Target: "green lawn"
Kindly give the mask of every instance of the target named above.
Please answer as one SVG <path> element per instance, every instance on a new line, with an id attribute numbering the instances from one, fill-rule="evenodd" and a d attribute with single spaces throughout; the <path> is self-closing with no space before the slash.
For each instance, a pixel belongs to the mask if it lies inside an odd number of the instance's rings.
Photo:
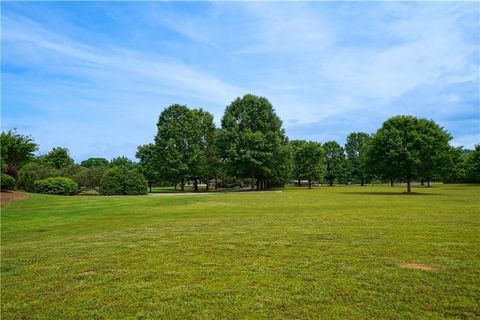
<path id="1" fill-rule="evenodd" d="M 2 206 L 1 319 L 308 319 L 480 319 L 480 186 L 452 185 L 436 185 L 431 188 L 414 188 L 418 195 L 402 195 L 403 187 L 323 187 L 315 189 L 289 189 L 281 193 L 231 193 L 194 196 L 88 197 L 68 197 L 31 194 L 28 200 Z M 429 264 L 438 271 L 411 270 L 399 267 L 405 263 Z"/>

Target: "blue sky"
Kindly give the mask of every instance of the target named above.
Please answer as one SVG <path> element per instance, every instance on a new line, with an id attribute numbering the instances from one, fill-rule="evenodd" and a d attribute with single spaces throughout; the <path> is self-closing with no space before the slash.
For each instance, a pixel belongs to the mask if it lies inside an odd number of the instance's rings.
<path id="1" fill-rule="evenodd" d="M 290 138 L 321 141 L 335 140 L 343 144 L 347 133 L 357 131 L 372 133 L 391 115 L 410 114 L 435 120 L 454 136 L 453 144 L 471 148 L 480 141 L 479 52 L 479 8 L 476 2 L 441 3 L 377 2 L 325 2 L 321 3 L 249 2 L 240 3 L 224 2 L 83 2 L 1 2 L 1 118 L 2 130 L 17 128 L 20 133 L 32 135 L 40 146 L 40 154 L 56 146 L 67 146 L 75 160 L 80 161 L 92 156 L 113 157 L 125 155 L 133 159 L 137 145 L 153 142 L 158 116 L 165 107 L 174 103 L 203 108 L 213 113 L 218 125 L 226 106 L 236 97 L 248 93 L 267 97 L 276 109 Z"/>

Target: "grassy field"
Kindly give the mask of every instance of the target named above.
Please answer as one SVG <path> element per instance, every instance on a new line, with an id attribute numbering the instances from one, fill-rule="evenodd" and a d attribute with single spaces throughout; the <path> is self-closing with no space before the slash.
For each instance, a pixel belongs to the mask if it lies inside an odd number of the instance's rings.
<path id="1" fill-rule="evenodd" d="M 480 319 L 480 186 L 437 185 L 431 188 L 414 188 L 418 195 L 402 195 L 403 187 L 325 187 L 314 189 L 288 189 L 281 193 L 216 194 L 199 196 L 85 197 L 66 197 L 31 194 L 28 200 L 14 202 L 2 207 L 1 219 L 1 310 L 3 319 L 439 319 Z M 408 263 L 426 264 L 434 268 L 430 271 L 401 268 Z"/>

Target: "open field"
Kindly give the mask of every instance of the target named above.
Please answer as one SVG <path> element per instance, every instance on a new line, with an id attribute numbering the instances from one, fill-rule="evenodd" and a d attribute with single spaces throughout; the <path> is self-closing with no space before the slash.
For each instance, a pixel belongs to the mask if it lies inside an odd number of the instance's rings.
<path id="1" fill-rule="evenodd" d="M 325 187 L 314 189 L 288 189 L 281 193 L 214 194 L 209 196 L 69 197 L 30 194 L 27 200 L 14 202 L 2 207 L 1 297 L 2 319 L 220 319 L 436 319 L 447 318 L 472 319 L 480 317 L 480 186 L 452 185 L 437 185 L 431 188 L 414 188 L 419 195 L 402 195 L 403 187 Z"/>

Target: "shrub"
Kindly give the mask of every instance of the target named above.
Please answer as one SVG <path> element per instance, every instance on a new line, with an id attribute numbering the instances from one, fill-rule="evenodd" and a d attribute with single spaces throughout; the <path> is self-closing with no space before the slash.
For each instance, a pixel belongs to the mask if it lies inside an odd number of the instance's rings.
<path id="1" fill-rule="evenodd" d="M 35 192 L 40 193 L 50 194 L 65 195 L 75 195 L 78 191 L 78 186 L 76 182 L 69 178 L 63 177 L 53 177 L 41 180 L 34 181 L 34 188 Z"/>
<path id="2" fill-rule="evenodd" d="M 19 172 L 18 183 L 18 187 L 28 192 L 35 192 L 34 185 L 34 181 L 45 179 L 51 177 L 60 176 L 59 172 L 54 168 L 48 165 L 41 164 L 36 162 L 30 162 L 21 168 Z"/>
<path id="3" fill-rule="evenodd" d="M 9 175 L 1 173 L 1 190 L 13 190 L 15 187 L 15 179 Z"/>
<path id="4" fill-rule="evenodd" d="M 106 171 L 103 176 L 100 185 L 100 193 L 104 195 L 138 195 L 147 194 L 148 190 L 147 182 L 143 175 L 136 170 L 123 166 L 116 166 Z"/>
<path id="5" fill-rule="evenodd" d="M 86 190 L 91 190 L 93 189 L 98 190 L 103 175 L 107 168 L 108 167 L 99 166 L 98 167 L 84 168 L 72 177 L 74 181 L 78 183 L 79 187 Z"/>

